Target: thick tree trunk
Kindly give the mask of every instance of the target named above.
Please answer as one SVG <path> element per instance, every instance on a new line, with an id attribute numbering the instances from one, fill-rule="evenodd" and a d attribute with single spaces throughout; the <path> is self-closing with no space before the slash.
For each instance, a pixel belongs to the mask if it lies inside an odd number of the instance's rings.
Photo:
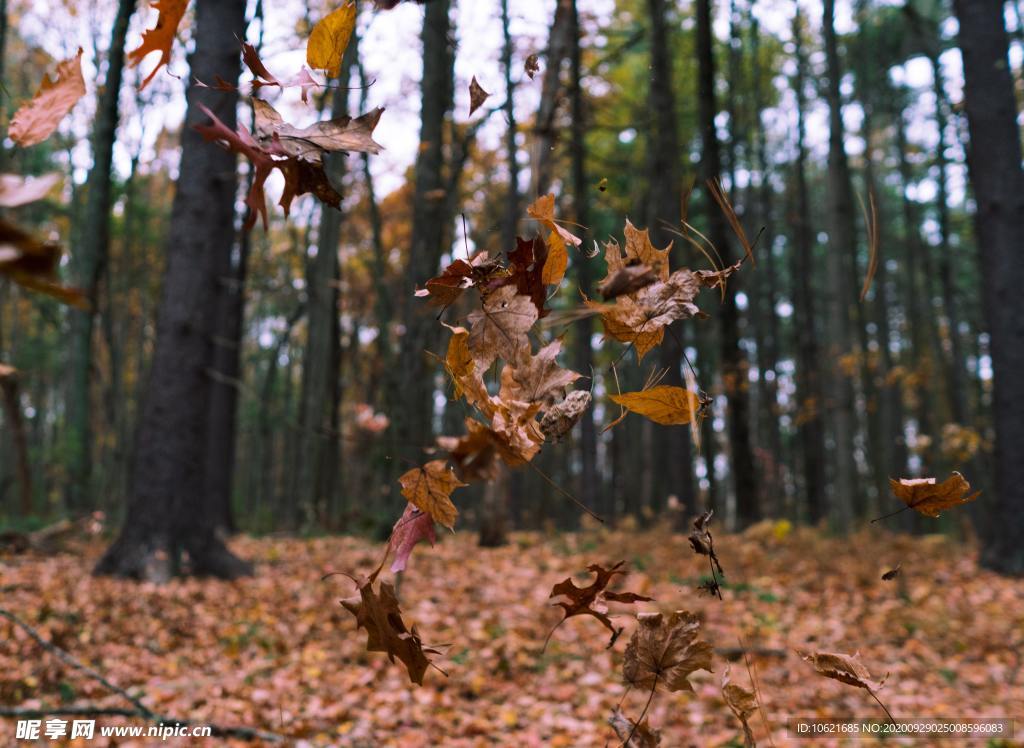
<path id="1" fill-rule="evenodd" d="M 65 501 L 70 511 L 83 512 L 92 506 L 92 414 L 93 330 L 98 301 L 98 287 L 106 265 L 109 251 L 113 147 L 119 120 L 119 97 L 125 58 L 125 44 L 129 21 L 135 6 L 135 0 L 119 0 L 109 47 L 105 82 L 99 93 L 92 141 L 94 161 L 86 182 L 86 208 L 75 249 L 72 255 L 76 284 L 83 289 L 89 303 L 89 310 L 71 310 L 70 315 L 71 327 L 68 408 L 66 436 L 68 467 Z"/>
<path id="2" fill-rule="evenodd" d="M 650 69 L 648 109 L 663 116 L 652 117 L 647 158 L 647 166 L 650 195 L 648 202 L 647 223 L 652 241 L 659 249 L 673 242 L 673 231 L 681 231 L 681 204 L 682 198 L 681 153 L 676 102 L 672 77 L 672 62 L 669 30 L 673 27 L 668 18 L 667 0 L 648 0 L 648 13 L 650 21 Z M 655 464 L 654 510 L 663 510 L 670 494 L 692 509 L 696 504 L 689 429 L 685 425 L 659 429 L 656 442 Z M 677 386 L 683 386 L 682 366 L 685 352 L 681 347 L 684 334 L 681 323 L 675 323 L 660 350 L 661 364 L 668 372 L 662 383 Z M 675 247 L 673 268 L 681 266 L 684 244 Z"/>
<path id="3" fill-rule="evenodd" d="M 760 515 L 750 430 L 748 382 L 748 366 L 744 352 L 740 346 L 739 313 L 736 300 L 737 283 L 731 278 L 719 315 L 721 328 L 721 370 L 728 402 L 727 422 L 731 455 L 731 476 L 735 492 L 737 525 L 744 527 L 756 521 Z M 712 41 L 711 0 L 697 0 L 697 52 L 699 68 L 699 119 L 702 136 L 702 175 L 705 180 L 718 179 L 721 173 L 720 148 L 715 126 L 716 105 L 714 89 L 715 73 Z M 724 215 L 709 198 L 709 236 L 725 264 L 733 262 L 730 237 Z"/>
<path id="4" fill-rule="evenodd" d="M 207 119 L 198 106 L 205 103 L 228 127 L 235 127 L 237 95 L 191 86 L 187 90 L 188 106 L 182 136 L 181 163 L 166 247 L 167 260 L 158 314 L 156 346 L 137 433 L 127 512 L 119 537 L 98 563 L 96 573 L 159 581 L 181 572 L 232 578 L 252 572 L 250 565 L 233 556 L 215 532 L 216 522 L 206 497 L 206 453 L 209 428 L 213 325 L 217 309 L 217 259 L 235 238 L 236 155 L 205 141 L 193 127 Z M 240 39 L 244 33 L 245 3 L 240 0 L 197 0 L 195 28 L 195 50 L 190 57 L 190 79 L 238 81 L 240 65 Z"/>
<path id="5" fill-rule="evenodd" d="M 1024 295 L 1024 255 L 1021 251 L 1021 239 L 1024 235 L 1024 175 L 1015 96 L 1008 57 L 1008 41 L 1003 20 L 1002 0 L 953 0 L 960 26 L 959 38 L 964 64 L 966 108 L 970 131 L 969 169 L 977 204 L 975 228 L 982 251 L 985 307 L 990 333 L 994 375 L 995 467 L 995 493 L 993 515 L 982 552 L 982 563 L 991 569 L 1010 574 L 1024 575 L 1024 379 Z"/>
<path id="6" fill-rule="evenodd" d="M 828 346 L 827 407 L 830 412 L 836 471 L 833 482 L 831 517 L 841 531 L 849 530 L 852 522 L 854 503 L 860 489 L 855 468 L 853 439 L 856 422 L 854 411 L 854 393 L 850 374 L 836 363 L 853 352 L 853 343 L 850 332 L 849 290 L 852 281 L 847 275 L 847 268 L 856 251 L 853 212 L 854 208 L 849 169 L 845 148 L 840 89 L 840 68 L 834 24 L 834 0 L 825 0 L 823 20 L 827 67 L 827 97 L 830 114 L 830 130 L 828 172 L 828 234 L 827 267 L 829 282 L 827 313 Z"/>

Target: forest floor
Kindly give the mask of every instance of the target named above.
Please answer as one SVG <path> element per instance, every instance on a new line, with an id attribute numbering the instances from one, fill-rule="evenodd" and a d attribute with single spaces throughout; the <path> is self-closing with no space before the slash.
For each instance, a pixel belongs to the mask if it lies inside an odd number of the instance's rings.
<path id="1" fill-rule="evenodd" d="M 792 744 L 787 722 L 793 717 L 877 719 L 885 716 L 867 692 L 818 676 L 796 650 L 858 651 L 874 678 L 889 677 L 879 695 L 896 717 L 1011 717 L 1024 738 L 1024 583 L 979 570 L 973 547 L 937 536 L 911 538 L 877 531 L 838 541 L 809 530 L 765 523 L 741 535 L 715 536 L 715 548 L 728 575 L 722 601 L 695 590 L 707 575 L 707 558 L 695 556 L 683 534 L 590 530 L 569 535 L 517 534 L 506 548 L 479 549 L 472 534 L 446 535 L 434 549 L 418 547 L 400 584 L 402 607 L 425 641 L 445 652 L 422 686 L 410 685 L 404 667 L 366 649 L 366 634 L 337 602 L 355 591 L 344 575 L 320 581 L 326 572 L 368 573 L 378 563 L 382 547 L 357 538 L 238 539 L 232 547 L 257 563 L 257 577 L 234 583 L 185 579 L 160 587 L 88 576 L 102 547 L 94 541 L 52 557 L 25 555 L 0 557 L 0 603 L 52 641 L 140 697 L 153 711 L 195 721 L 261 728 L 288 736 L 288 744 L 363 746 L 619 746 L 607 719 L 624 694 L 621 673 L 622 654 L 635 625 L 633 610 L 692 610 L 703 620 L 702 635 L 728 657 L 744 643 L 759 684 L 764 715 L 751 720 L 759 744 Z M 0 619 L 0 705 L 47 709 L 69 704 L 126 707 L 95 681 L 72 670 L 7 621 Z M 662 747 L 742 745 L 741 727 L 723 703 L 720 687 L 725 658 L 715 655 L 714 674 L 699 671 L 691 677 L 696 693 L 657 693 L 648 712 L 650 725 L 662 731 Z M 608 632 L 591 617 L 575 617 L 559 627 L 542 655 L 544 637 L 561 616 L 548 599 L 552 585 L 571 575 L 584 586 L 586 565 L 624 560 L 631 573 L 610 586 L 654 597 L 657 602 L 611 606 L 624 635 L 607 651 Z M 626 715 L 637 718 L 649 694 L 633 691 L 622 704 Z M 749 687 L 748 668 L 742 657 L 731 664 L 731 680 Z M 0 717 L 0 746 L 13 744 L 14 721 Z M 902 573 L 890 582 L 879 578 L 899 563 Z M 101 717 L 98 724 L 130 724 L 121 718 Z M 808 745 L 837 745 L 839 741 L 813 740 Z"/>

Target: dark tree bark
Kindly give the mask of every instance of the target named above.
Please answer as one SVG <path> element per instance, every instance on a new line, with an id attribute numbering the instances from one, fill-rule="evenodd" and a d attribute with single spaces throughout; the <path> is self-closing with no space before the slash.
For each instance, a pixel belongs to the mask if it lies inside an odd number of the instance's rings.
<path id="1" fill-rule="evenodd" d="M 828 224 L 829 244 L 827 255 L 829 290 L 827 309 L 828 348 L 827 407 L 831 415 L 835 467 L 832 517 L 839 529 L 845 531 L 851 527 L 857 485 L 853 441 L 856 420 L 854 416 L 854 393 L 851 379 L 837 364 L 841 357 L 851 353 L 849 290 L 852 286 L 846 271 L 855 255 L 854 205 L 848 161 L 845 149 L 840 88 L 841 73 L 834 24 L 834 0 L 825 0 L 823 18 L 827 71 L 827 97 L 830 114 L 830 128 L 828 174 Z"/>
<path id="2" fill-rule="evenodd" d="M 719 314 L 721 330 L 721 371 L 728 400 L 727 422 L 731 455 L 731 474 L 736 497 L 736 514 L 738 526 L 745 527 L 760 518 L 750 428 L 748 391 L 747 386 L 748 366 L 744 352 L 740 346 L 739 313 L 736 301 L 737 284 L 731 279 Z M 697 0 L 697 53 L 699 68 L 699 119 L 702 137 L 703 158 L 701 164 L 702 177 L 706 180 L 718 179 L 721 173 L 720 147 L 714 120 L 717 111 L 714 92 L 715 70 L 712 41 L 711 0 Z M 709 236 L 726 265 L 733 261 L 729 231 L 724 215 L 709 198 Z"/>
<path id="3" fill-rule="evenodd" d="M 1024 376 L 1024 294 L 1024 255 L 1021 251 L 1021 239 L 1024 235 L 1024 175 L 1016 103 L 1008 56 L 1008 40 L 1003 20 L 1004 3 L 1000 0 L 953 0 L 960 26 L 959 41 L 964 61 L 965 103 L 970 132 L 969 169 L 977 205 L 975 228 L 982 253 L 985 307 L 990 334 L 994 374 L 995 488 L 993 515 L 982 552 L 983 565 L 1006 574 L 1024 575 Z"/>
<path id="4" fill-rule="evenodd" d="M 573 13 L 573 0 L 558 0 L 550 29 L 541 89 L 541 98 L 535 117 L 533 132 L 533 162 L 531 193 L 535 195 L 547 194 L 550 184 L 556 137 L 555 118 L 559 101 L 559 94 L 562 89 L 561 72 L 565 61 L 569 58 L 573 31 L 572 17 Z"/>
<path id="5" fill-rule="evenodd" d="M 445 165 L 445 121 L 452 105 L 453 63 L 454 54 L 450 44 L 449 0 L 434 0 L 425 6 L 423 32 L 423 64 L 420 145 L 414 169 L 415 188 L 413 202 L 412 242 L 408 262 L 400 288 L 400 318 L 405 321 L 405 333 L 399 341 L 398 375 L 389 392 L 389 415 L 393 418 L 391 463 L 394 471 L 400 469 L 396 456 L 407 452 L 419 456 L 418 448 L 432 443 L 432 419 L 434 400 L 436 365 L 426 357 L 439 340 L 436 312 L 413 296 L 414 289 L 436 273 L 448 234 Z"/>
<path id="6" fill-rule="evenodd" d="M 206 497 L 206 451 L 208 446 L 213 324 L 216 317 L 218 259 L 235 238 L 236 155 L 205 141 L 193 127 L 207 119 L 198 106 L 205 103 L 228 127 L 235 128 L 238 95 L 191 86 L 187 90 L 188 106 L 182 136 L 181 164 L 166 247 L 167 260 L 157 320 L 157 338 L 136 439 L 127 511 L 119 537 L 97 564 L 96 573 L 160 581 L 180 572 L 234 578 L 251 572 L 251 566 L 232 554 L 215 532 L 216 522 Z M 238 81 L 240 70 L 240 42 L 245 28 L 245 3 L 240 0 L 197 0 L 194 51 L 190 58 L 190 79 Z"/>
<path id="7" fill-rule="evenodd" d="M 71 327 L 68 408 L 66 439 L 68 454 L 68 473 L 65 500 L 70 511 L 81 512 L 92 507 L 92 414 L 93 332 L 100 280 L 103 276 L 109 253 L 113 147 L 119 120 L 119 97 L 125 58 L 125 42 L 130 19 L 135 7 L 135 0 L 120 0 L 111 35 L 104 86 L 100 87 L 92 141 L 93 163 L 86 181 L 86 208 L 72 259 L 76 283 L 83 291 L 89 303 L 89 310 L 71 310 L 70 315 Z"/>
<path id="8" fill-rule="evenodd" d="M 572 82 L 571 97 L 571 166 L 575 221 L 579 227 L 587 227 L 589 219 L 588 187 L 586 181 L 586 118 L 584 95 L 582 84 L 582 29 L 580 24 L 578 0 L 573 0 L 570 16 L 571 40 L 570 59 Z M 577 496 L 589 506 L 598 507 L 599 513 L 608 509 L 596 467 L 597 451 L 597 435 L 592 408 L 586 408 L 578 423 L 579 435 L 579 452 L 581 468 Z M 592 346 L 593 320 L 588 316 L 575 325 L 574 363 L 576 370 L 585 377 L 592 377 L 594 358 Z M 588 297 L 593 295 L 593 268 L 584 253 L 575 253 L 576 285 Z"/>
<path id="9" fill-rule="evenodd" d="M 650 21 L 650 69 L 648 107 L 651 117 L 647 163 L 649 190 L 647 223 L 654 246 L 663 247 L 674 241 L 672 231 L 681 231 L 681 203 L 682 199 L 681 154 L 676 101 L 673 85 L 671 50 L 669 31 L 672 27 L 667 16 L 668 6 L 666 0 L 648 0 L 648 13 Z M 655 467 L 654 511 L 664 510 L 667 497 L 673 495 L 691 510 L 696 505 L 689 428 L 681 426 L 658 429 L 655 454 L 657 463 Z M 661 365 L 668 370 L 664 384 L 683 386 L 682 368 L 684 352 L 681 347 L 684 333 L 681 322 L 676 322 L 660 349 Z M 673 268 L 681 266 L 682 244 L 675 248 Z"/>

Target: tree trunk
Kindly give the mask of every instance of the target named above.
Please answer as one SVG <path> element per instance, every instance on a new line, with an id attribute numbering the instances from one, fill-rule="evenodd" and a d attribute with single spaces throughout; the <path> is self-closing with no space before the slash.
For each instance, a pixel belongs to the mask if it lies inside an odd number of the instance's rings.
<path id="1" fill-rule="evenodd" d="M 92 507 L 92 414 L 93 330 L 98 301 L 98 287 L 107 262 L 109 251 L 113 147 L 119 120 L 119 99 L 125 56 L 125 44 L 129 22 L 135 6 L 135 0 L 119 0 L 109 46 L 106 77 L 99 94 L 92 141 L 93 161 L 86 183 L 87 203 L 78 243 L 72 256 L 76 282 L 83 291 L 89 303 L 89 310 L 71 310 L 70 315 L 71 328 L 68 409 L 66 437 L 68 460 L 68 471 L 65 500 L 70 511 L 83 512 Z"/>
<path id="2" fill-rule="evenodd" d="M 650 22 L 650 70 L 648 110 L 663 115 L 651 118 L 647 163 L 650 196 L 648 201 L 647 222 L 652 242 L 659 248 L 669 245 L 673 239 L 672 231 L 681 231 L 682 183 L 680 157 L 681 153 L 677 109 L 672 77 L 672 64 L 669 29 L 673 28 L 667 16 L 667 0 L 647 0 Z M 657 429 L 654 501 L 654 511 L 662 511 L 670 494 L 691 509 L 696 505 L 689 428 L 684 425 Z M 661 366 L 668 370 L 663 384 L 683 386 L 682 368 L 685 352 L 681 346 L 684 334 L 682 320 L 672 325 L 660 351 Z M 674 252 L 674 267 L 680 267 L 684 246 L 681 242 Z"/>
<path id="3" fill-rule="evenodd" d="M 969 169 L 977 204 L 975 228 L 982 249 L 985 309 L 990 333 L 994 375 L 995 469 L 995 492 L 993 516 L 982 551 L 982 563 L 989 568 L 1008 574 L 1024 575 L 1024 453 L 1024 328 L 1024 257 L 1019 246 L 1024 232 L 1024 175 L 1015 97 L 1008 56 L 1008 40 L 1003 21 L 1002 0 L 953 0 L 959 23 L 959 40 L 964 62 L 964 96 L 970 132 Z"/>
<path id="4" fill-rule="evenodd" d="M 735 276 L 730 280 L 720 312 L 721 340 L 721 372 L 728 401 L 727 421 L 731 454 L 731 475 L 735 492 L 737 524 L 743 528 L 760 518 L 750 428 L 746 356 L 740 346 L 739 313 L 736 300 L 737 288 Z M 702 177 L 706 180 L 718 179 L 721 173 L 720 148 L 715 126 L 716 105 L 714 89 L 715 73 L 712 41 L 711 0 L 697 0 L 697 52 L 699 68 L 699 119 L 702 137 L 703 158 L 701 164 Z M 709 237 L 726 265 L 732 262 L 731 242 L 724 215 L 709 198 Z"/>
<path id="5" fill-rule="evenodd" d="M 573 0 L 558 0 L 550 29 L 543 76 L 540 101 L 535 117 L 533 132 L 534 149 L 531 194 L 546 195 L 550 186 L 555 144 L 555 117 L 562 87 L 561 72 L 565 60 L 569 58 L 573 32 Z"/>
<path id="6" fill-rule="evenodd" d="M 852 521 L 854 501 L 859 489 L 854 461 L 854 393 L 850 374 L 836 363 L 853 352 L 850 330 L 849 290 L 852 281 L 847 277 L 847 267 L 856 250 L 854 237 L 853 200 L 848 163 L 845 149 L 840 88 L 840 70 L 836 37 L 834 29 L 834 0 L 825 0 L 823 20 L 827 66 L 827 96 L 830 115 L 830 130 L 828 172 L 828 229 L 827 268 L 829 280 L 827 311 L 828 348 L 827 407 L 831 415 L 836 470 L 833 482 L 831 516 L 839 530 L 849 531 Z"/>
<path id="7" fill-rule="evenodd" d="M 213 322 L 217 312 L 217 259 L 235 237 L 236 155 L 205 141 L 193 127 L 207 119 L 198 106 L 205 103 L 228 127 L 235 128 L 238 95 L 191 86 L 187 90 L 187 113 L 182 135 L 181 163 L 166 246 L 167 260 L 157 320 L 157 338 L 137 434 L 127 512 L 119 537 L 97 564 L 96 573 L 159 581 L 181 572 L 234 578 L 251 572 L 251 566 L 234 556 L 215 532 L 216 522 L 207 500 L 205 473 L 211 380 Z M 245 3 L 240 0 L 197 0 L 194 51 L 190 58 L 190 79 L 238 81 L 240 69 L 240 42 L 245 26 Z"/>
<path id="8" fill-rule="evenodd" d="M 436 365 L 426 356 L 439 340 L 436 312 L 414 296 L 414 289 L 436 273 L 448 233 L 445 218 L 447 214 L 444 173 L 445 159 L 445 120 L 452 106 L 453 52 L 450 46 L 449 0 L 434 0 L 425 6 L 423 32 L 423 64 L 420 144 L 414 169 L 415 188 L 413 202 L 412 240 L 408 262 L 399 290 L 400 318 L 405 321 L 405 332 L 400 342 L 400 357 L 396 381 L 392 383 L 388 400 L 391 407 L 388 414 L 393 419 L 391 464 L 393 471 L 406 469 L 398 464 L 397 455 L 407 453 L 419 457 L 421 447 L 431 445 Z"/>

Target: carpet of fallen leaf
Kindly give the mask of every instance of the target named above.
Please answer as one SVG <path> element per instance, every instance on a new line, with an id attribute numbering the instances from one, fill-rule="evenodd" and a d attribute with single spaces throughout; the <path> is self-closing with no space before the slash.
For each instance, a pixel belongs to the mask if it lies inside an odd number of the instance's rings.
<path id="1" fill-rule="evenodd" d="M 722 602 L 695 589 L 707 576 L 707 558 L 695 556 L 682 534 L 593 530 L 567 535 L 517 534 L 506 548 L 480 549 L 470 533 L 447 534 L 434 548 L 418 548 L 398 588 L 403 610 L 427 643 L 445 651 L 423 687 L 410 686 L 403 667 L 365 649 L 366 635 L 337 601 L 352 594 L 355 585 L 342 575 L 320 581 L 326 572 L 368 573 L 379 561 L 382 545 L 347 537 L 304 539 L 240 538 L 233 545 L 240 554 L 257 562 L 258 576 L 238 582 L 186 579 L 159 586 L 93 578 L 87 573 L 103 547 L 93 541 L 52 557 L 25 555 L 0 557 L 0 602 L 48 638 L 142 698 L 156 712 L 197 721 L 253 727 L 284 734 L 292 745 L 395 746 L 618 746 L 606 719 L 625 694 L 620 674 L 623 651 L 634 626 L 632 606 L 612 604 L 613 619 L 626 630 L 610 651 L 607 632 L 593 617 L 571 618 L 555 632 L 545 654 L 540 645 L 561 614 L 547 600 L 552 585 L 569 576 L 586 585 L 585 566 L 625 560 L 630 573 L 611 586 L 656 598 L 635 607 L 642 611 L 689 609 L 703 619 L 703 635 L 716 646 L 715 672 L 693 674 L 695 693 L 657 693 L 647 715 L 665 747 L 742 745 L 741 727 L 725 707 L 720 689 L 723 668 L 743 644 L 758 680 L 766 721 L 756 714 L 752 722 L 759 745 L 792 743 L 786 722 L 793 717 L 877 719 L 883 715 L 866 692 L 817 676 L 796 650 L 858 651 L 875 678 L 889 677 L 879 695 L 896 717 L 1011 717 L 1024 732 L 1024 583 L 979 570 L 976 547 L 938 536 L 908 537 L 877 531 L 837 540 L 812 530 L 763 523 L 740 535 L 716 535 L 714 544 L 728 575 Z M 71 703 L 124 708 L 118 698 L 54 658 L 12 625 L 0 619 L 0 704 L 42 708 Z M 628 693 L 622 708 L 637 718 L 648 694 Z M 749 687 L 748 667 L 741 657 L 731 664 L 731 680 Z M 0 718 L 0 746 L 13 743 L 14 723 Z M 891 582 L 879 578 L 899 563 L 902 572 Z M 127 724 L 107 716 L 99 724 Z M 840 744 L 818 739 L 809 745 Z"/>

